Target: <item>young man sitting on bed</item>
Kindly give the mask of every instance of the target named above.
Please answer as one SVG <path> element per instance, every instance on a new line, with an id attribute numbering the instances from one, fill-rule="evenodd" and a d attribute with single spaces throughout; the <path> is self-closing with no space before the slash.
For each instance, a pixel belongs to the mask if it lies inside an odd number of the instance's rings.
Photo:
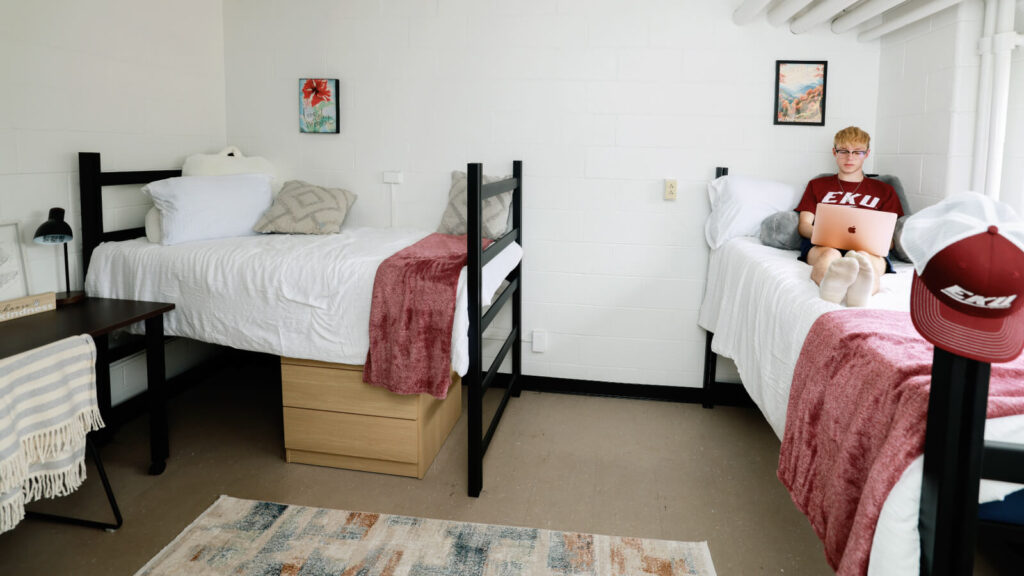
<path id="1" fill-rule="evenodd" d="M 833 152 L 838 170 L 837 175 L 818 178 L 810 181 L 800 202 L 795 209 L 799 214 L 798 231 L 802 238 L 800 260 L 812 265 L 811 279 L 820 286 L 821 299 L 840 304 L 845 295 L 848 306 L 864 306 L 873 294 L 879 290 L 879 280 L 882 274 L 893 271 L 887 255 L 881 256 L 859 251 L 842 252 L 832 247 L 812 245 L 810 241 L 817 203 L 846 205 L 896 213 L 898 217 L 903 215 L 899 197 L 892 186 L 864 175 L 862 167 L 870 152 L 870 135 L 859 128 L 850 126 L 835 134 Z"/>

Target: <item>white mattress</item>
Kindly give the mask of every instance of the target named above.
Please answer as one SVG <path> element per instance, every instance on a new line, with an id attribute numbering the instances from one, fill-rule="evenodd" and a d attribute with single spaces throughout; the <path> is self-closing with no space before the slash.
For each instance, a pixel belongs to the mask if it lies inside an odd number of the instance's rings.
<path id="1" fill-rule="evenodd" d="M 369 345 L 368 330 L 373 283 L 377 267 L 384 259 L 427 236 L 430 232 L 406 229 L 354 228 L 335 235 L 268 235 L 239 237 L 167 246 L 150 243 L 145 238 L 101 244 L 93 253 L 84 288 L 89 296 L 176 303 L 176 308 L 165 316 L 164 333 L 246 350 L 337 363 L 364 365 Z M 462 376 L 468 369 L 468 317 L 465 269 L 460 275 L 452 341 L 452 367 Z M 512 243 L 483 268 L 483 300 L 489 302 L 502 281 L 522 258 L 522 247 Z"/>
<path id="2" fill-rule="evenodd" d="M 796 364 L 803 342 L 815 321 L 821 314 L 844 307 L 820 299 L 817 286 L 809 279 L 809 265 L 797 260 L 798 252 L 781 250 L 762 245 L 757 238 L 739 237 L 711 252 L 706 289 L 698 321 L 700 326 L 713 333 L 712 351 L 735 361 L 745 389 L 762 412 L 781 441 L 783 436 L 789 392 Z M 883 506 L 873 541 L 869 575 L 888 575 L 917 574 L 920 548 L 917 528 L 923 457 L 918 457 L 903 474 Z M 880 292 L 872 297 L 869 307 L 908 311 L 912 266 L 896 262 L 897 274 L 887 274 L 881 280 Z M 1024 415 L 986 421 L 985 439 L 1024 443 Z M 998 500 L 1023 486 L 987 480 L 982 480 L 980 502 Z"/>

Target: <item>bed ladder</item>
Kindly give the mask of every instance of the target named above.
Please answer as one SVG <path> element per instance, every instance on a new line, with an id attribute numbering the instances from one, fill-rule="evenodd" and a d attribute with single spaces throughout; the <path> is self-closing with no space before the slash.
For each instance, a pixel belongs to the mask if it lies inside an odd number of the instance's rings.
<path id="1" fill-rule="evenodd" d="M 483 480 L 482 461 L 510 397 L 520 395 L 519 377 L 522 371 L 522 347 L 519 342 L 522 316 L 522 261 L 505 277 L 509 284 L 492 303 L 488 311 L 484 314 L 481 293 L 483 266 L 510 244 L 517 241 L 522 245 L 522 161 L 514 161 L 512 178 L 483 185 L 483 169 L 480 163 L 468 163 L 467 172 L 467 234 L 468 250 L 467 279 L 469 315 L 469 368 L 463 381 L 468 387 L 468 495 L 479 498 Z M 486 248 L 482 249 L 482 207 L 484 200 L 512 190 L 512 228 Z M 512 300 L 512 329 L 486 372 L 482 374 L 482 334 L 509 300 Z M 505 392 L 484 433 L 483 428 L 483 398 L 485 391 L 496 383 L 498 370 L 511 349 L 512 367 Z"/>

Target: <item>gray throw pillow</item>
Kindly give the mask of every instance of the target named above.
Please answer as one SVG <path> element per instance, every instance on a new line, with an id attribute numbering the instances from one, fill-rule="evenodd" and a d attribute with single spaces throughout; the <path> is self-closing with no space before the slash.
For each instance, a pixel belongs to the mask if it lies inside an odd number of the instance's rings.
<path id="1" fill-rule="evenodd" d="M 911 262 L 910 258 L 907 254 L 902 244 L 901 237 L 905 221 L 910 216 L 904 215 L 897 220 L 894 232 L 894 246 L 893 251 L 898 259 L 907 262 Z"/>
<path id="2" fill-rule="evenodd" d="M 327 188 L 313 185 L 306 182 L 293 180 L 285 183 L 271 206 L 267 209 L 254 227 L 254 231 L 264 233 L 313 234 L 332 234 L 339 233 L 347 214 L 357 197 L 354 193 L 338 188 Z"/>
<path id="3" fill-rule="evenodd" d="M 449 194 L 449 201 L 437 231 L 438 233 L 458 235 L 467 234 L 467 177 L 465 172 L 452 171 L 452 183 Z M 508 191 L 484 200 L 482 208 L 483 219 L 481 224 L 483 236 L 492 239 L 498 239 L 509 230 L 511 219 L 510 209 L 512 198 L 512 192 Z M 484 175 L 482 183 L 486 184 L 506 179 L 512 176 L 497 177 Z"/>
<path id="4" fill-rule="evenodd" d="M 799 217 L 797 212 L 791 210 L 777 212 L 767 217 L 761 222 L 760 233 L 760 239 L 764 245 L 789 250 L 800 249 L 801 239 L 798 232 Z"/>

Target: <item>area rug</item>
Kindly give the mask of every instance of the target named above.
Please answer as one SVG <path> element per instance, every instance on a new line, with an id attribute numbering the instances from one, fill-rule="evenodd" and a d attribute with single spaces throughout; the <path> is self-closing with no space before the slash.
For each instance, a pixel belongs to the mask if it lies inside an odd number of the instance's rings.
<path id="1" fill-rule="evenodd" d="M 164 575 L 315 576 L 328 575 L 359 576 L 446 576 L 543 574 L 608 576 L 617 575 L 716 575 L 706 542 L 684 542 L 608 536 L 505 526 L 468 523 L 403 516 L 294 506 L 222 496 L 140 571 L 135 576 Z"/>

